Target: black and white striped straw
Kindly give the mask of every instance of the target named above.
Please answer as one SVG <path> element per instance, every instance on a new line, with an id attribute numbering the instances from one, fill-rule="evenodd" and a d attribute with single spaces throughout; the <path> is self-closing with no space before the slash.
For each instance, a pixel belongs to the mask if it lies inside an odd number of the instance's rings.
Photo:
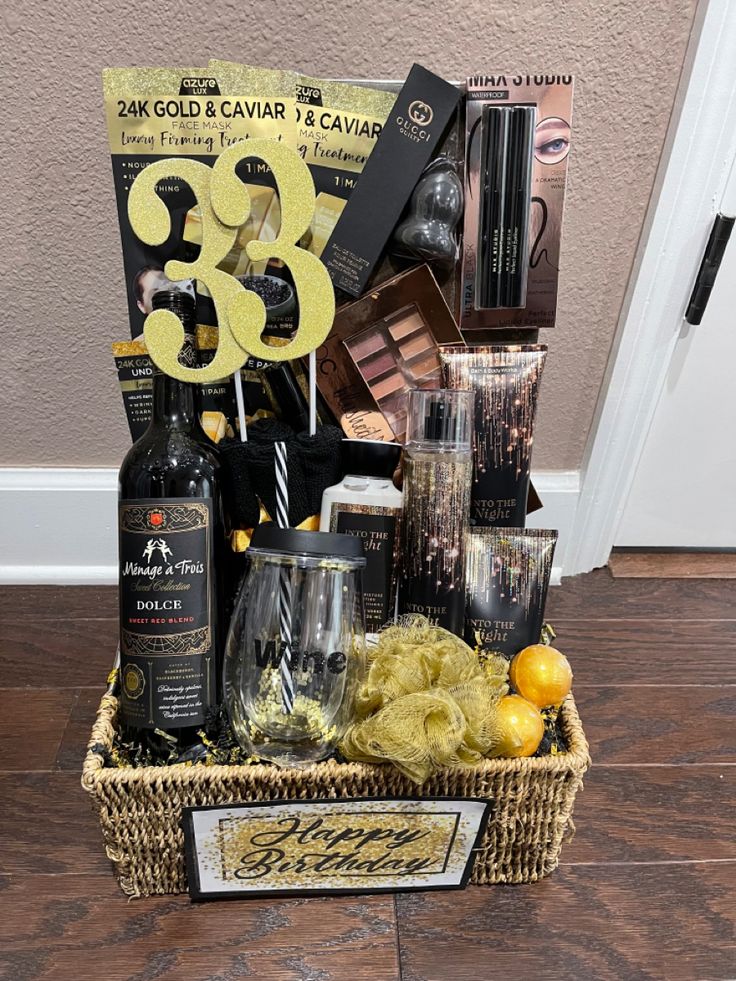
<path id="1" fill-rule="evenodd" d="M 282 714 L 289 714 L 293 711 L 295 694 L 294 682 L 292 672 L 292 627 L 290 569 L 282 565 L 279 576 L 279 611 L 281 646 L 280 672 L 281 676 Z M 276 442 L 275 448 L 276 506 L 276 516 L 278 527 L 289 528 L 289 505 L 287 467 L 287 451 L 285 442 Z"/>

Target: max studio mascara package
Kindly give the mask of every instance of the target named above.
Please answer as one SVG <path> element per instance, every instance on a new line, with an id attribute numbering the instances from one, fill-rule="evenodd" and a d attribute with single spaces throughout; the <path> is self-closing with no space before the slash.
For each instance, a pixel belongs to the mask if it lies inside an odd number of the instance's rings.
<path id="1" fill-rule="evenodd" d="M 570 150 L 573 80 L 570 75 L 486 75 L 467 78 L 465 141 L 465 193 L 464 238 L 461 277 L 460 327 L 464 330 L 496 328 L 554 327 L 556 314 L 559 259 L 568 154 Z"/>

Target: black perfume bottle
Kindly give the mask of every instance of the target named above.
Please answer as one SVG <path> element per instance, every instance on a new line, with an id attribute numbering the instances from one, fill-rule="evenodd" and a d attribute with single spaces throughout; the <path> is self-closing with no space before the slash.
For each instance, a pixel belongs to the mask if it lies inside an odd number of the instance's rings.
<path id="1" fill-rule="evenodd" d="M 194 742 L 208 712 L 221 701 L 222 630 L 220 574 L 225 560 L 225 523 L 218 453 L 200 425 L 198 385 L 182 382 L 157 371 L 153 379 L 153 408 L 151 424 L 126 455 L 119 472 L 119 510 L 121 721 L 124 730 L 158 755 L 168 755 L 170 741 L 163 733 L 175 738 L 180 748 Z M 167 309 L 177 314 L 185 329 L 185 344 L 179 360 L 194 364 L 195 301 L 191 295 L 171 289 L 154 294 L 153 309 Z"/>

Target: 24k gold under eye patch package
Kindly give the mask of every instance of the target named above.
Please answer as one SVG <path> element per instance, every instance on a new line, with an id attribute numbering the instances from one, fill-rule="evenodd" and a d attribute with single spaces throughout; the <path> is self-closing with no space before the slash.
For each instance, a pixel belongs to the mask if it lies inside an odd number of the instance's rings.
<path id="1" fill-rule="evenodd" d="M 132 440 L 136 441 L 148 428 L 152 414 L 153 365 L 143 337 L 133 340 L 113 343 L 112 347 L 121 393 Z M 233 376 L 199 384 L 198 389 L 203 426 L 210 436 L 217 441 L 225 435 L 231 435 L 238 430 L 237 407 Z M 252 418 L 271 413 L 267 396 L 263 388 L 259 373 L 266 363 L 249 356 L 240 373 L 246 416 Z M 196 367 L 202 367 L 212 362 L 217 346 L 217 328 L 198 324 L 196 338 Z"/>

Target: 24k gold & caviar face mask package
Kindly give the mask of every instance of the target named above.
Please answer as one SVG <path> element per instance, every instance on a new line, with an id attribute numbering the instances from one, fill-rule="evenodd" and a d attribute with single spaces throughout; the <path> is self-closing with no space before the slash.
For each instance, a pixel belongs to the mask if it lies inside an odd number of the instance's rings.
<path id="1" fill-rule="evenodd" d="M 290 271 L 279 259 L 250 260 L 245 250 L 250 241 L 270 242 L 275 240 L 281 225 L 281 210 L 278 189 L 271 170 L 264 161 L 254 157 L 243 160 L 235 171 L 246 186 L 250 197 L 251 209 L 249 217 L 239 230 L 233 249 L 221 266 L 260 296 L 266 307 L 268 329 L 281 335 L 290 333 L 297 319 L 298 305 Z M 238 139 L 267 138 L 294 147 L 296 139 L 295 85 L 297 76 L 291 72 L 265 70 L 241 64 L 212 59 L 209 63 L 209 69 L 217 79 L 223 98 L 230 97 L 240 100 L 248 120 L 247 133 L 238 133 Z M 197 226 L 193 220 L 190 232 L 196 236 Z"/>
<path id="2" fill-rule="evenodd" d="M 297 149 L 307 164 L 314 180 L 317 197 L 315 213 L 310 228 L 302 242 L 303 246 L 316 255 L 321 255 L 376 143 L 396 98 L 393 92 L 299 75 L 296 82 Z"/>
<path id="3" fill-rule="evenodd" d="M 294 77 L 291 73 L 218 63 L 221 79 L 213 68 L 108 69 L 103 72 L 103 88 L 128 295 L 131 337 L 140 337 L 154 292 L 170 286 L 163 269 L 169 259 L 191 260 L 198 253 L 201 240 L 199 205 L 190 187 L 174 172 L 156 188 L 169 211 L 172 225 L 170 237 L 161 246 L 147 246 L 132 233 L 127 212 L 128 193 L 136 176 L 152 162 L 171 157 L 191 158 L 211 165 L 222 150 L 246 138 L 284 139 L 291 147 L 295 143 Z M 294 293 L 263 277 L 266 271 L 248 264 L 243 245 L 252 238 L 267 238 L 272 227 L 279 228 L 271 171 L 260 161 L 249 159 L 240 164 L 238 176 L 255 187 L 253 213 L 241 228 L 236 245 L 220 266 L 235 275 L 258 277 L 259 282 L 249 286 L 263 295 L 268 310 L 282 305 Z M 200 287 L 197 306 L 198 322 L 216 326 L 214 307 L 208 295 Z"/>

